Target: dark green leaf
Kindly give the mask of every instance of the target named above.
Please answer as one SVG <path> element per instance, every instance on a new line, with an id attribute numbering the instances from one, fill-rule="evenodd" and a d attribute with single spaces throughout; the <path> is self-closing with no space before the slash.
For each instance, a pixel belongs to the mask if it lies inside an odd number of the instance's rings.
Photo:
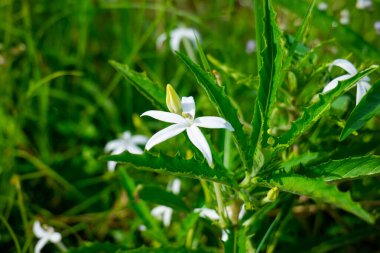
<path id="1" fill-rule="evenodd" d="M 95 252 L 100 253 L 113 253 L 117 251 L 126 247 L 114 244 L 113 244 L 106 242 L 104 243 L 96 242 L 88 245 L 84 245 L 80 247 L 76 248 L 72 248 L 68 249 L 67 253 L 91 253 Z"/>
<path id="2" fill-rule="evenodd" d="M 370 89 L 355 108 L 350 115 L 344 128 L 341 133 L 340 140 L 343 140 L 350 135 L 353 131 L 357 130 L 363 126 L 367 121 L 380 112 L 380 81 L 378 81 L 372 85 Z"/>

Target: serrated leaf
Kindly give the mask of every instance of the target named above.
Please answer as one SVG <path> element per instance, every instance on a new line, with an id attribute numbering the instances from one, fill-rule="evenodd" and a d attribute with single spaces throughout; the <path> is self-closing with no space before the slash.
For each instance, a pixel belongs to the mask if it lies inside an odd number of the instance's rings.
<path id="1" fill-rule="evenodd" d="M 150 186 L 144 185 L 139 189 L 138 194 L 139 198 L 144 200 L 147 201 L 161 205 L 167 206 L 173 208 L 174 210 L 189 211 L 189 207 L 185 204 L 179 196 L 167 191 L 161 187 L 157 186 L 149 185 Z"/>
<path id="2" fill-rule="evenodd" d="M 317 178 L 309 178 L 301 175 L 293 174 L 277 174 L 279 175 L 274 175 L 269 179 L 260 180 L 256 183 L 261 186 L 265 186 L 270 188 L 277 187 L 282 191 L 288 192 L 299 195 L 303 195 L 309 197 L 314 200 L 330 204 L 353 214 L 360 218 L 369 223 L 374 223 L 374 218 L 365 210 L 357 203 L 351 199 L 350 193 L 346 192 L 340 192 L 335 185 L 328 185 L 323 179 Z"/>
<path id="3" fill-rule="evenodd" d="M 360 72 L 354 76 L 346 80 L 339 82 L 336 88 L 324 94 L 319 94 L 319 100 L 315 103 L 308 107 L 304 112 L 291 126 L 290 130 L 289 130 L 277 139 L 277 145 L 282 146 L 287 146 L 291 144 L 300 136 L 310 128 L 316 121 L 320 119 L 325 112 L 327 112 L 335 99 L 353 86 L 361 79 L 369 74 L 378 68 L 377 64 L 370 67 Z"/>
<path id="4" fill-rule="evenodd" d="M 280 80 L 283 52 L 281 45 L 281 33 L 276 22 L 276 14 L 269 0 L 263 1 L 255 1 L 255 6 L 258 7 L 255 11 L 257 26 L 262 28 L 257 30 L 256 36 L 258 40 L 262 40 L 259 44 L 261 45 L 259 49 L 258 60 L 259 74 L 260 84 L 257 98 L 255 104 L 254 113 L 252 122 L 251 147 L 250 155 L 252 156 L 255 152 L 260 143 L 265 146 L 269 136 L 267 132 L 269 125 L 269 120 L 276 98 L 277 90 L 281 84 Z M 262 110 L 262 118 L 261 116 L 259 110 Z"/>
<path id="5" fill-rule="evenodd" d="M 243 126 L 239 118 L 239 114 L 237 109 L 234 104 L 230 99 L 225 92 L 224 88 L 217 85 L 216 81 L 206 72 L 198 65 L 196 64 L 189 58 L 180 52 L 177 52 L 177 54 L 180 58 L 188 67 L 192 71 L 195 76 L 197 81 L 206 92 L 211 101 L 214 105 L 220 115 L 230 122 L 234 129 L 235 142 L 237 145 L 240 154 L 243 160 L 245 166 L 247 159 L 247 155 L 246 151 L 248 150 L 246 136 L 243 131 Z"/>
<path id="6" fill-rule="evenodd" d="M 351 113 L 343 130 L 340 136 L 340 140 L 343 140 L 349 136 L 353 131 L 357 130 L 363 126 L 367 121 L 380 112 L 380 81 L 378 81 L 372 85 L 370 89 L 361 100 Z"/>
<path id="7" fill-rule="evenodd" d="M 158 109 L 166 110 L 166 102 L 165 100 L 166 96 L 165 92 L 162 87 L 159 86 L 149 79 L 145 73 L 140 73 L 135 71 L 131 69 L 126 65 L 119 63 L 115 61 L 110 61 L 110 64 L 126 78 L 137 90 L 149 100 L 151 101 L 154 106 Z"/>
<path id="8" fill-rule="evenodd" d="M 317 177 L 321 177 L 325 182 L 335 181 L 356 179 L 364 177 L 375 176 L 380 175 L 380 156 L 367 156 L 363 157 L 356 157 L 348 158 L 340 160 L 334 160 L 315 166 L 305 169 L 304 173 L 309 176 Z"/>
<path id="9" fill-rule="evenodd" d="M 125 152 L 118 155 L 105 156 L 102 158 L 108 161 L 113 161 L 130 164 L 138 169 L 142 169 L 179 176 L 207 180 L 224 184 L 233 186 L 237 184 L 232 180 L 232 179 L 225 168 L 221 168 L 218 164 L 213 170 L 206 163 L 202 163 L 197 161 L 193 159 L 187 160 L 177 157 L 170 157 L 162 154 L 157 156 L 147 153 L 140 155 L 136 155 Z"/>

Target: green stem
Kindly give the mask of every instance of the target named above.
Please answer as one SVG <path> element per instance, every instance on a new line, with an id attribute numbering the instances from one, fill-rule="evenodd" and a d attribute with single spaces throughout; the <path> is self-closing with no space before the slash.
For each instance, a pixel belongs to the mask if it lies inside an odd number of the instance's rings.
<path id="1" fill-rule="evenodd" d="M 59 242 L 55 244 L 61 252 L 67 252 L 67 248 L 66 247 L 62 242 Z"/>
<path id="2" fill-rule="evenodd" d="M 18 253 L 21 253 L 22 252 L 20 246 L 19 242 L 17 238 L 17 237 L 9 224 L 5 218 L 1 215 L 0 214 L 0 219 L 9 232 L 9 233 L 11 236 L 14 242 Z"/>
<path id="3" fill-rule="evenodd" d="M 218 211 L 220 218 L 220 224 L 223 229 L 226 225 L 225 216 L 225 211 L 224 213 L 225 208 L 224 206 L 223 197 L 221 193 L 220 185 L 221 184 L 213 182 L 216 198 L 218 207 Z"/>

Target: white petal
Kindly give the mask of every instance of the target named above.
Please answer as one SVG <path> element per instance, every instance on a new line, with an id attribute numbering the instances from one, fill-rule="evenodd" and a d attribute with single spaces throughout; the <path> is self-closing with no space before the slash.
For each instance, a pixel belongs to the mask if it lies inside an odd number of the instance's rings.
<path id="1" fill-rule="evenodd" d="M 194 99 L 191 95 L 190 97 L 182 97 L 181 101 L 183 112 L 183 113 L 191 115 L 191 116 L 194 120 L 195 114 L 195 104 Z"/>
<path id="2" fill-rule="evenodd" d="M 170 38 L 171 36 L 170 41 L 170 47 L 172 50 L 173 51 L 179 51 L 180 47 L 181 38 L 180 37 L 175 35 L 176 34 L 171 33 Z"/>
<path id="3" fill-rule="evenodd" d="M 49 238 L 51 242 L 56 243 L 60 242 L 62 238 L 61 234 L 57 232 L 55 232 L 51 234 Z"/>
<path id="4" fill-rule="evenodd" d="M 165 227 L 169 227 L 170 225 L 173 212 L 173 209 L 168 207 L 167 208 L 163 214 L 163 220 L 162 220 Z"/>
<path id="5" fill-rule="evenodd" d="M 362 98 L 367 92 L 371 87 L 369 83 L 361 81 L 359 81 L 357 85 L 356 103 L 356 105 L 360 102 Z"/>
<path id="6" fill-rule="evenodd" d="M 131 137 L 131 135 L 130 131 L 125 131 L 124 133 L 123 131 L 122 138 L 123 139 L 128 141 Z"/>
<path id="7" fill-rule="evenodd" d="M 107 163 L 107 167 L 108 171 L 113 172 L 114 172 L 117 164 L 117 162 L 113 161 L 108 161 Z"/>
<path id="8" fill-rule="evenodd" d="M 168 190 L 175 194 L 179 194 L 181 185 L 181 183 L 180 179 L 176 178 L 170 182 L 168 186 Z"/>
<path id="9" fill-rule="evenodd" d="M 137 144 L 140 145 L 145 145 L 149 138 L 143 135 L 135 135 L 131 137 L 131 143 Z"/>
<path id="10" fill-rule="evenodd" d="M 169 226 L 171 222 L 171 218 L 173 211 L 173 209 L 169 207 L 163 206 L 158 206 L 154 208 L 151 211 L 152 216 L 153 216 L 157 219 L 163 222 L 164 226 Z"/>
<path id="11" fill-rule="evenodd" d="M 149 116 L 153 118 L 164 122 L 173 123 L 185 123 L 187 122 L 186 119 L 181 116 L 177 114 L 168 112 L 153 110 L 145 112 L 140 116 Z"/>
<path id="12" fill-rule="evenodd" d="M 125 142 L 126 141 L 119 139 L 115 139 L 117 140 L 113 140 L 107 143 L 105 147 L 105 152 L 107 153 L 111 152 L 120 148 L 123 148 L 124 150 Z"/>
<path id="13" fill-rule="evenodd" d="M 222 235 L 221 239 L 224 243 L 225 242 L 228 240 L 228 233 L 226 229 L 222 229 Z"/>
<path id="14" fill-rule="evenodd" d="M 186 126 L 183 124 L 175 124 L 163 129 L 152 136 L 147 143 L 145 147 L 145 149 L 149 150 L 154 146 L 170 138 L 175 136 L 182 132 L 186 129 Z"/>
<path id="15" fill-rule="evenodd" d="M 41 238 L 46 236 L 47 234 L 47 233 L 42 227 L 39 221 L 35 221 L 33 225 L 33 232 L 37 238 Z"/>
<path id="16" fill-rule="evenodd" d="M 198 208 L 194 209 L 195 212 L 199 212 L 199 216 L 203 218 L 207 218 L 213 220 L 219 220 L 219 218 L 220 218 L 218 214 L 215 210 L 207 208 Z"/>
<path id="17" fill-rule="evenodd" d="M 238 219 L 241 220 L 244 216 L 246 212 L 245 205 L 244 203 L 241 207 L 241 209 L 238 215 Z"/>
<path id="18" fill-rule="evenodd" d="M 34 253 L 40 253 L 42 249 L 47 243 L 48 242 L 48 238 L 44 237 L 40 239 L 36 244 L 34 249 Z"/>
<path id="19" fill-rule="evenodd" d="M 206 117 L 199 117 L 194 120 L 194 125 L 205 128 L 224 128 L 230 131 L 234 131 L 234 130 L 230 123 L 224 119 L 220 117 L 208 116 L 204 116 Z"/>
<path id="20" fill-rule="evenodd" d="M 143 154 L 143 150 L 139 147 L 137 145 L 131 144 L 129 146 L 128 144 L 127 150 L 129 153 L 134 154 Z"/>
<path id="21" fill-rule="evenodd" d="M 351 75 L 355 75 L 357 72 L 357 70 L 352 63 L 344 59 L 336 59 L 330 64 L 329 69 L 331 72 L 331 68 L 334 66 L 337 66 L 343 69 L 349 73 Z"/>
<path id="22" fill-rule="evenodd" d="M 333 89 L 337 86 L 339 81 L 343 81 L 348 79 L 352 77 L 351 75 L 347 74 L 345 75 L 343 75 L 336 78 L 329 82 L 324 88 L 322 92 L 323 93 L 325 93 Z"/>
<path id="23" fill-rule="evenodd" d="M 156 43 L 156 48 L 158 48 L 162 47 L 163 44 L 166 39 L 166 33 L 163 33 L 157 38 Z"/>
<path id="24" fill-rule="evenodd" d="M 186 128 L 187 134 L 190 140 L 200 151 L 206 159 L 210 167 L 211 167 L 213 163 L 212 158 L 211 151 L 209 146 L 204 136 L 197 126 L 192 125 L 191 127 Z"/>

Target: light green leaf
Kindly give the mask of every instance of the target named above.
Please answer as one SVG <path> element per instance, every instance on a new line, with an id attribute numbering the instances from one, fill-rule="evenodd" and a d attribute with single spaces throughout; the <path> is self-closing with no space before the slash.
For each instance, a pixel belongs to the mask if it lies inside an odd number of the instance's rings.
<path id="1" fill-rule="evenodd" d="M 340 138 L 341 141 L 348 137 L 353 131 L 357 130 L 363 126 L 367 121 L 380 112 L 380 81 L 378 81 L 372 85 L 370 89 L 351 113 L 343 130 L 342 131 Z"/>
<path id="2" fill-rule="evenodd" d="M 355 179 L 372 176 L 376 176 L 380 174 L 380 156 L 365 156 L 363 157 L 353 157 L 340 160 L 334 160 L 315 166 L 305 169 L 305 174 L 309 176 L 317 177 L 321 177 L 325 182 L 335 181 Z"/>
<path id="3" fill-rule="evenodd" d="M 171 157 L 163 155 L 157 156 L 147 153 L 140 155 L 136 155 L 125 152 L 124 153 L 117 155 L 106 156 L 102 158 L 109 161 L 114 161 L 133 165 L 135 168 L 153 171 L 160 173 L 164 173 L 173 175 L 207 180 L 224 184 L 229 185 L 234 185 L 236 184 L 229 175 L 227 170 L 216 165 L 214 169 L 211 169 L 205 162 L 201 163 L 193 159 L 187 160 L 177 157 Z"/>
<path id="4" fill-rule="evenodd" d="M 149 100 L 151 101 L 154 106 L 158 109 L 166 110 L 166 102 L 165 100 L 166 96 L 165 92 L 162 87 L 154 83 L 149 79 L 145 73 L 139 73 L 131 69 L 126 65 L 121 64 L 115 61 L 110 61 L 110 64 L 126 78 L 137 90 Z"/>
<path id="5" fill-rule="evenodd" d="M 257 98 L 255 104 L 252 126 L 253 128 L 251 136 L 251 149 L 250 154 L 251 158 L 255 154 L 256 150 L 260 145 L 265 146 L 269 136 L 267 132 L 269 126 L 269 120 L 276 98 L 277 90 L 281 84 L 280 79 L 283 54 L 281 43 L 281 32 L 278 27 L 276 21 L 276 14 L 269 0 L 263 1 L 255 0 L 255 10 L 257 30 L 256 37 L 259 45 L 258 64 L 260 84 Z"/>
<path id="6" fill-rule="evenodd" d="M 176 210 L 186 211 L 190 211 L 189 207 L 185 204 L 179 196 L 167 191 L 161 187 L 152 185 L 146 186 L 148 185 L 143 185 L 138 191 L 138 195 L 140 199 L 162 205 L 170 207 Z"/>
<path id="7" fill-rule="evenodd" d="M 242 124 L 239 118 L 240 116 L 236 107 L 234 104 L 226 94 L 224 88 L 217 85 L 216 81 L 206 72 L 198 65 L 193 62 L 193 61 L 183 54 L 179 52 L 176 53 L 180 58 L 188 67 L 192 71 L 196 78 L 198 82 L 206 92 L 211 101 L 214 105 L 220 115 L 230 122 L 234 129 L 235 144 L 236 143 L 244 164 L 246 164 L 247 156 L 246 150 L 248 150 L 247 145 L 247 137 L 244 133 Z"/>
<path id="8" fill-rule="evenodd" d="M 354 76 L 346 80 L 339 82 L 337 87 L 325 94 L 320 94 L 318 101 L 307 108 L 304 112 L 291 126 L 290 130 L 285 133 L 277 139 L 277 145 L 282 146 L 287 146 L 291 145 L 294 141 L 311 127 L 316 121 L 320 119 L 325 112 L 327 112 L 335 99 L 349 89 L 365 76 L 366 76 L 378 68 L 377 64 L 370 67 L 360 72 Z"/>
<path id="9" fill-rule="evenodd" d="M 270 188 L 277 187 L 282 191 L 288 192 L 299 195 L 303 195 L 320 202 L 327 203 L 342 209 L 353 214 L 369 223 L 374 223 L 374 218 L 356 202 L 351 199 L 350 193 L 346 192 L 340 192 L 335 185 L 328 185 L 323 179 L 315 178 L 309 178 L 301 175 L 293 174 L 277 174 L 279 175 L 274 175 L 269 179 L 257 179 L 257 185 L 268 187 Z"/>

